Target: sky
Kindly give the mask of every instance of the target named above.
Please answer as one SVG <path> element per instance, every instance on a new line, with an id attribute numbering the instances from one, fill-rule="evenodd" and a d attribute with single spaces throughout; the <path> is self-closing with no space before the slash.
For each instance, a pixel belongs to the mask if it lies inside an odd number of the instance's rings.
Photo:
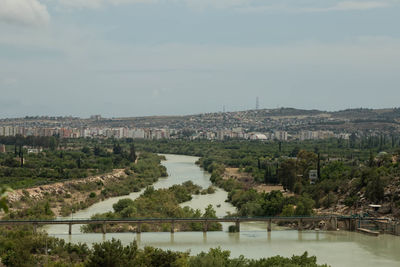
<path id="1" fill-rule="evenodd" d="M 260 108 L 294 107 L 307 109 L 336 110 L 363 107 L 372 108 L 399 107 L 400 93 L 400 0 L 189 0 L 0 0 L 0 118 L 43 115 L 87 117 L 96 113 L 108 117 L 158 115 L 180 115 L 222 111 L 224 106 L 226 111 L 255 109 L 257 96 Z"/>

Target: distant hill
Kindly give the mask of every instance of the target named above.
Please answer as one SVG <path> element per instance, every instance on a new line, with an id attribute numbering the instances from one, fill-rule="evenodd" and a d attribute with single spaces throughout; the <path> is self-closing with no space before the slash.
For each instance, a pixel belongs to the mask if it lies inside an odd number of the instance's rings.
<path id="1" fill-rule="evenodd" d="M 400 127 L 400 108 L 374 109 L 359 108 L 336 111 L 331 111 L 310 110 L 291 108 L 278 108 L 274 109 L 269 109 L 249 110 L 233 112 L 223 112 L 207 113 L 178 116 L 153 116 L 133 117 L 85 119 L 73 117 L 29 117 L 14 119 L 6 119 L 0 120 L 0 125 L 29 125 L 44 126 L 48 125 L 52 127 L 64 126 L 79 127 L 87 126 L 118 127 L 134 127 L 151 128 L 149 127 L 184 129 L 188 128 L 195 129 L 213 130 L 235 128 L 239 127 L 249 131 L 262 131 L 283 130 L 296 132 L 302 130 L 330 130 L 338 132 L 342 131 L 346 132 L 361 131 L 375 131 L 388 132 L 399 131 Z"/>

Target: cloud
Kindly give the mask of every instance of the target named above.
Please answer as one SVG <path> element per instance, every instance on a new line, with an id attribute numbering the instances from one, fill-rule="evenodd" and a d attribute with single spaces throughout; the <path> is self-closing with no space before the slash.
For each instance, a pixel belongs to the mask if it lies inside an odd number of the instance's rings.
<path id="1" fill-rule="evenodd" d="M 372 9 L 389 7 L 390 6 L 389 2 L 381 1 L 380 2 L 374 1 L 346 1 L 342 2 L 338 2 L 338 3 L 334 5 L 329 7 L 315 8 L 303 8 L 302 11 L 316 12 L 337 11 L 342 11 L 363 10 L 367 10 Z"/>
<path id="2" fill-rule="evenodd" d="M 285 3 L 271 1 L 269 5 L 252 5 L 237 7 L 236 10 L 242 13 L 260 13 L 273 11 L 277 11 L 295 13 L 306 13 L 340 11 L 355 11 L 370 10 L 380 8 L 386 8 L 400 4 L 398 1 L 391 0 L 383 1 L 330 1 L 328 5 L 322 5 L 319 3 L 308 4 L 306 5 L 301 2 L 302 1 Z"/>
<path id="3" fill-rule="evenodd" d="M 26 25 L 36 26 L 40 25 L 44 25 L 48 23 L 50 19 L 50 15 L 49 14 L 46 6 L 42 4 L 37 0 L 0 0 L 0 22 L 4 22 L 9 24 Z"/>
<path id="4" fill-rule="evenodd" d="M 245 6 L 249 5 L 254 1 L 248 0 L 179 0 L 176 2 L 182 2 L 186 5 L 192 8 L 203 9 L 208 7 L 219 8 L 227 8 Z"/>
<path id="5" fill-rule="evenodd" d="M 137 4 L 155 4 L 160 3 L 181 4 L 185 5 L 191 8 L 200 9 L 204 9 L 209 7 L 218 8 L 223 8 L 244 6 L 250 4 L 254 0 L 52 0 L 57 2 L 63 6 L 74 8 L 92 8 L 94 9 L 104 7 L 111 5 L 118 6 L 118 5 Z"/>
<path id="6" fill-rule="evenodd" d="M 152 92 L 152 96 L 153 98 L 157 98 L 163 96 L 166 92 L 167 94 L 168 89 L 164 88 L 160 89 L 154 89 Z"/>
<path id="7" fill-rule="evenodd" d="M 114 5 L 116 6 L 126 4 L 136 4 L 140 3 L 145 4 L 151 4 L 159 2 L 158 0 L 56 0 L 63 6 L 64 6 L 72 8 L 88 8 L 93 9 L 100 8 L 104 7 L 108 5 Z"/>
<path id="8" fill-rule="evenodd" d="M 359 1 L 355 0 L 351 1 L 341 1 L 337 0 L 325 1 L 286 0 L 288 1 L 276 0 L 263 1 L 261 0 L 50 0 L 55 1 L 62 6 L 73 8 L 93 8 L 91 9 L 101 8 L 109 6 L 114 6 L 134 4 L 180 4 L 195 9 L 203 10 L 207 8 L 215 8 L 217 9 L 232 8 L 238 11 L 248 13 L 260 13 L 268 11 L 304 12 L 317 12 L 338 11 L 361 10 L 365 10 L 388 7 L 399 4 L 398 0 L 364 1 Z"/>
<path id="9" fill-rule="evenodd" d="M 17 79 L 9 77 L 8 78 L 0 79 L 0 85 L 3 85 L 7 87 L 11 87 L 17 85 L 17 81 L 18 83 Z"/>

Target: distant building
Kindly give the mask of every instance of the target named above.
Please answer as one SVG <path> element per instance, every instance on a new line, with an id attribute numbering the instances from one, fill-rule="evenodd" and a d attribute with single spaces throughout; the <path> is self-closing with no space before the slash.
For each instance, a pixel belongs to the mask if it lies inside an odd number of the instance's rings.
<path id="1" fill-rule="evenodd" d="M 266 140 L 268 139 L 266 135 L 258 133 L 256 134 L 251 135 L 250 139 L 253 140 Z"/>
<path id="2" fill-rule="evenodd" d="M 285 131 L 275 131 L 274 133 L 274 137 L 278 140 L 283 141 L 287 141 L 288 137 L 288 133 Z"/>
<path id="3" fill-rule="evenodd" d="M 96 121 L 100 121 L 102 119 L 101 115 L 92 115 L 91 114 L 90 119 Z"/>
<path id="4" fill-rule="evenodd" d="M 41 152 L 42 152 L 42 148 L 35 148 L 27 147 L 27 150 L 28 154 L 37 154 Z"/>
<path id="5" fill-rule="evenodd" d="M 315 184 L 318 180 L 318 174 L 317 170 L 310 170 L 309 173 L 310 184 Z"/>

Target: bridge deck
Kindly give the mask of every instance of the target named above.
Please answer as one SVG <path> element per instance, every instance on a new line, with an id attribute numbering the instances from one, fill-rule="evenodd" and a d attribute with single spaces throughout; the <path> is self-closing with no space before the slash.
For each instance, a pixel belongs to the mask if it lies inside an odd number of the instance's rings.
<path id="1" fill-rule="evenodd" d="M 218 218 L 134 218 L 112 219 L 83 219 L 79 218 L 73 219 L 51 220 L 0 220 L 0 225 L 10 225 L 33 224 L 39 225 L 54 224 L 96 224 L 109 223 L 113 224 L 120 223 L 130 223 L 134 224 L 141 223 L 179 223 L 212 222 L 264 222 L 275 221 L 273 222 L 300 221 L 307 222 L 312 221 L 312 222 L 324 220 L 328 220 L 335 218 L 339 220 L 348 219 L 354 219 L 354 217 L 336 216 L 294 216 L 292 217 L 240 217 Z"/>

